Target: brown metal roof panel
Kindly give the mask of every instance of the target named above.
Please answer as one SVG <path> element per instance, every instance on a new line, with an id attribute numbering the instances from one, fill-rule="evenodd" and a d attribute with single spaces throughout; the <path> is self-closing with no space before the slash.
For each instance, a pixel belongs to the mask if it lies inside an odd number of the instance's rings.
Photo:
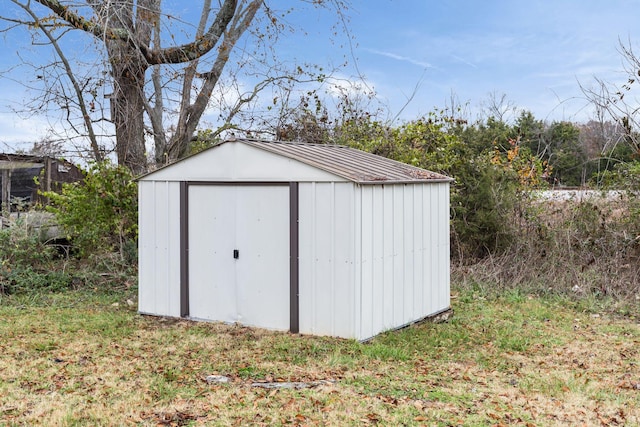
<path id="1" fill-rule="evenodd" d="M 352 180 L 360 181 L 364 179 L 367 180 L 377 176 L 383 180 L 389 178 L 388 171 L 380 170 L 376 169 L 371 161 L 364 167 L 362 160 L 357 158 L 353 153 L 349 153 L 342 149 L 332 146 L 304 146 L 300 144 L 294 145 L 281 145 L 269 144 L 264 147 L 267 148 L 276 147 L 281 148 L 278 152 L 308 164 L 336 174 Z"/>
<path id="2" fill-rule="evenodd" d="M 359 183 L 395 182 L 438 181 L 453 181 L 449 177 L 433 172 L 345 146 L 324 144 L 312 144 L 296 142 L 264 141 L 241 139 L 240 142 L 291 158 Z"/>
<path id="3" fill-rule="evenodd" d="M 433 173 L 417 168 L 357 150 L 339 146 L 324 146 L 307 147 L 299 145 L 302 150 L 297 150 L 300 157 L 329 170 L 357 181 L 384 181 L 407 180 L 411 181 L 437 178 Z"/>

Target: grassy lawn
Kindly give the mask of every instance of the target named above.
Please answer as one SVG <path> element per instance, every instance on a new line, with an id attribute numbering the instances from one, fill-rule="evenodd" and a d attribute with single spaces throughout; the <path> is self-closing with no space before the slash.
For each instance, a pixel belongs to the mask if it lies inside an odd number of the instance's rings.
<path id="1" fill-rule="evenodd" d="M 94 426 L 103 425 L 390 425 L 467 426 L 640 425 L 640 326 L 636 318 L 620 318 L 581 309 L 566 300 L 534 298 L 514 293 L 498 298 L 487 298 L 465 291 L 453 299 L 454 315 L 447 324 L 422 324 L 383 335 L 366 344 L 339 339 L 291 335 L 227 325 L 143 317 L 127 304 L 124 296 L 75 292 L 25 297 L 1 297 L 0 310 L 0 425 Z M 328 382 L 308 389 L 267 389 L 251 386 L 256 381 L 321 381 Z M 204 379 L 209 375 L 225 375 L 233 380 L 227 384 L 210 384 Z"/>

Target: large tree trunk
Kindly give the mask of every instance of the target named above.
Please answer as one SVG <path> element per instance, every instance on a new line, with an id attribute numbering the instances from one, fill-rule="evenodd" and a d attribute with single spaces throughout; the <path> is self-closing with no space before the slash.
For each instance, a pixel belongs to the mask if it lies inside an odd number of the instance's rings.
<path id="1" fill-rule="evenodd" d="M 140 174 L 146 172 L 147 164 L 144 135 L 144 121 L 145 101 L 144 96 L 145 74 L 148 64 L 140 49 L 148 49 L 155 20 L 158 4 L 157 0 L 140 0 L 138 4 L 135 23 L 134 16 L 133 3 L 121 1 L 114 2 L 107 12 L 107 19 L 108 27 L 118 31 L 126 31 L 129 35 L 128 40 L 118 39 L 105 39 L 113 80 L 113 92 L 111 100 L 111 112 L 116 134 L 116 151 L 118 159 L 118 163 L 126 166 L 135 174 Z"/>
<path id="2" fill-rule="evenodd" d="M 116 133 L 116 151 L 119 163 L 124 165 L 131 169 L 134 174 L 145 173 L 147 166 L 144 135 L 144 81 L 145 67 L 141 64 L 139 59 L 127 61 L 118 62 L 119 54 L 111 58 L 114 83 L 114 92 L 112 96 L 112 118 Z"/>

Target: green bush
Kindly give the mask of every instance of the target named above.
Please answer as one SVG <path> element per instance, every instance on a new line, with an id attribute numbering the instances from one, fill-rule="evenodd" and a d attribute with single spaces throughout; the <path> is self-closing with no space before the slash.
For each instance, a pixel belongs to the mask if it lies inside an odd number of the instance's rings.
<path id="1" fill-rule="evenodd" d="M 49 198 L 51 205 L 46 208 L 55 214 L 58 224 L 62 226 L 74 248 L 72 257 L 67 253 L 58 253 L 53 246 L 46 244 L 38 232 L 31 229 L 25 223 L 17 222 L 7 229 L 0 231 L 0 293 L 11 294 L 58 291 L 72 287 L 81 287 L 99 289 L 129 289 L 135 285 L 135 270 L 137 239 L 137 187 L 129 170 L 107 163 L 93 165 L 85 175 L 84 183 L 63 184 L 60 194 L 49 192 L 42 194 Z"/>
<path id="2" fill-rule="evenodd" d="M 136 257 L 129 254 L 137 239 L 137 186 L 130 171 L 126 167 L 112 165 L 108 162 L 94 164 L 85 175 L 84 181 L 79 183 L 68 183 L 63 185 L 61 194 L 50 192 L 44 194 L 50 201 L 49 211 L 55 214 L 57 220 L 64 228 L 69 238 L 77 248 L 81 257 L 86 257 L 92 254 L 117 251 L 123 259 Z"/>
<path id="3" fill-rule="evenodd" d="M 470 261 L 490 255 L 503 252 L 513 240 L 513 219 L 516 205 L 519 197 L 517 181 L 512 175 L 493 164 L 485 157 L 481 156 L 474 162 L 465 162 L 458 166 L 453 174 L 456 180 L 451 198 L 452 212 L 452 255 L 457 257 L 459 261 Z"/>

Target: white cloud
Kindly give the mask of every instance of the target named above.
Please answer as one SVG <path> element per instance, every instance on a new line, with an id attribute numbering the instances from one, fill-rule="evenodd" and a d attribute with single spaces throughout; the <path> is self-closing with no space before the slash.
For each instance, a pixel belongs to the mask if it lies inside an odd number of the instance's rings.
<path id="1" fill-rule="evenodd" d="M 430 68 L 434 68 L 432 64 L 422 61 L 409 57 L 401 55 L 391 52 L 367 48 L 365 51 L 378 55 L 400 61 L 407 62 L 425 69 Z"/>
<path id="2" fill-rule="evenodd" d="M 473 68 L 478 68 L 477 65 L 457 55 L 451 54 L 451 57 L 460 62 Z"/>

